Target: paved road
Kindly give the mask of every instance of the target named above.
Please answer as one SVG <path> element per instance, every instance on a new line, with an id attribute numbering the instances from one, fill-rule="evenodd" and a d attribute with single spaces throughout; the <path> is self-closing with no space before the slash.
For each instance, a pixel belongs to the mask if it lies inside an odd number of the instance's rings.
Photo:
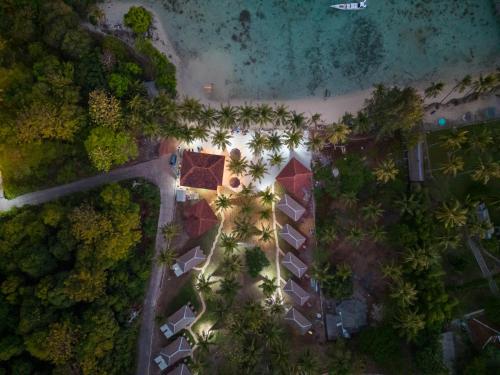
<path id="1" fill-rule="evenodd" d="M 134 178 L 144 178 L 159 187 L 160 191 L 161 201 L 158 225 L 158 229 L 173 219 L 175 204 L 174 200 L 175 192 L 175 178 L 168 163 L 170 155 L 165 155 L 157 159 L 127 167 L 116 169 L 110 172 L 87 178 L 68 184 L 23 195 L 11 200 L 7 200 L 0 196 L 0 211 L 6 211 L 14 207 L 20 207 L 26 205 L 36 205 L 51 201 L 74 193 L 88 190 L 106 184 Z M 151 275 L 142 311 L 142 318 L 138 346 L 138 352 L 137 375 L 149 375 L 152 362 L 152 356 L 157 353 L 152 353 L 152 342 L 155 326 L 156 307 L 160 289 L 162 269 L 157 263 L 153 262 Z M 156 255 L 164 248 L 164 240 L 159 229 L 156 238 L 155 251 Z"/>

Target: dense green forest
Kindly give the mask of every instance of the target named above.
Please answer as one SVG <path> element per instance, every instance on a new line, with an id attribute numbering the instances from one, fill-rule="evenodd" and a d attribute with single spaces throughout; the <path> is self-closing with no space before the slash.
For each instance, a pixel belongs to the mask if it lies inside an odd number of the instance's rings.
<path id="1" fill-rule="evenodd" d="M 131 189 L 117 185 L 109 185 L 99 191 L 75 195 L 70 198 L 36 207 L 27 207 L 4 214 L 0 221 L 0 334 L 0 374 L 68 374 L 72 373 L 95 374 L 127 374 L 134 368 L 134 356 L 138 327 L 137 321 L 130 321 L 133 308 L 142 302 L 145 285 L 148 279 L 160 197 L 155 187 L 144 183 Z"/>
<path id="2" fill-rule="evenodd" d="M 113 37 L 93 32 L 81 26 L 93 1 L 25 0 L 21 1 L 4 1 L 0 3 L 0 120 L 0 161 L 6 197 L 11 197 L 49 185 L 63 183 L 122 164 L 138 156 L 137 140 L 144 134 L 153 135 L 152 125 L 143 119 L 141 110 L 146 100 L 146 90 L 142 81 L 156 78 L 158 86 L 165 94 L 164 102 L 175 95 L 175 67 L 146 40 L 139 36 L 137 42 L 142 54 Z"/>

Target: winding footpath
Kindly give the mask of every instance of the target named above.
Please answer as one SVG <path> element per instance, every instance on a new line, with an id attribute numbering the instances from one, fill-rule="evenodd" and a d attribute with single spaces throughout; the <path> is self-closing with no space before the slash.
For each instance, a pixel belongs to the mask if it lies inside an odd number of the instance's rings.
<path id="1" fill-rule="evenodd" d="M 155 247 L 155 258 L 163 248 L 165 244 L 160 229 L 173 219 L 175 207 L 175 178 L 169 163 L 169 155 L 164 155 L 159 158 L 127 167 L 119 168 L 112 171 L 67 184 L 19 196 L 11 200 L 6 199 L 0 194 L 0 211 L 7 211 L 15 207 L 21 207 L 27 205 L 36 205 L 45 203 L 71 194 L 88 190 L 111 183 L 136 178 L 143 178 L 159 187 L 161 201 Z M 152 359 L 152 343 L 155 326 L 155 321 L 157 301 L 160 294 L 162 271 L 162 267 L 153 261 L 151 275 L 142 310 L 142 321 L 139 336 L 137 366 L 136 375 L 149 375 Z"/>

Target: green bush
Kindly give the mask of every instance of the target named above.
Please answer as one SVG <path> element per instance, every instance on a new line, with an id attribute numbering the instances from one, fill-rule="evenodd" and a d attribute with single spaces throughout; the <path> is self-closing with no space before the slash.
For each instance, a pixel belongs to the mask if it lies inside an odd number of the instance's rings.
<path id="1" fill-rule="evenodd" d="M 136 42 L 136 49 L 149 58 L 154 70 L 155 76 L 155 83 L 159 89 L 164 89 L 170 96 L 175 97 L 176 95 L 176 68 L 166 57 L 166 56 L 156 49 L 149 40 L 140 37 Z"/>
<path id="2" fill-rule="evenodd" d="M 358 155 L 349 155 L 344 158 L 337 161 L 336 165 L 340 173 L 340 188 L 342 193 L 352 192 L 359 193 L 367 184 L 373 180 L 373 177 L 370 171 L 364 164 L 363 160 Z"/>
<path id="3" fill-rule="evenodd" d="M 124 17 L 124 21 L 125 25 L 129 27 L 137 34 L 141 34 L 146 33 L 149 29 L 151 25 L 152 21 L 152 14 L 143 7 L 139 6 L 139 7 L 132 6 L 129 10 Z"/>
<path id="4" fill-rule="evenodd" d="M 270 263 L 265 254 L 259 247 L 247 248 L 245 255 L 246 259 L 246 263 L 249 275 L 253 277 L 257 277 L 262 270 L 266 267 L 270 265 Z"/>

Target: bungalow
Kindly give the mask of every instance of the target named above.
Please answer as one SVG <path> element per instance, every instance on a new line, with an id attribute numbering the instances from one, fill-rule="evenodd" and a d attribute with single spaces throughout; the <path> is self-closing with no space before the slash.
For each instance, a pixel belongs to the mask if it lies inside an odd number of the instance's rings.
<path id="1" fill-rule="evenodd" d="M 172 267 L 172 269 L 177 277 L 178 277 L 190 271 L 190 270 L 206 260 L 206 257 L 199 245 L 186 253 L 177 259 L 175 264 Z"/>
<path id="2" fill-rule="evenodd" d="M 178 366 L 173 370 L 166 375 L 192 375 L 189 369 L 185 364 L 182 364 Z"/>
<path id="3" fill-rule="evenodd" d="M 301 287 L 296 283 L 293 280 L 289 279 L 285 285 L 283 289 L 283 290 L 293 298 L 295 302 L 302 306 L 308 301 L 310 297 L 308 293 Z"/>
<path id="4" fill-rule="evenodd" d="M 312 326 L 312 323 L 299 312 L 299 311 L 292 307 L 288 311 L 285 316 L 285 320 L 294 323 L 301 333 L 302 334 L 304 334 L 310 330 Z"/>
<path id="5" fill-rule="evenodd" d="M 225 159 L 224 155 L 217 155 L 194 152 L 184 150 L 183 155 L 180 179 L 180 185 L 188 187 L 212 190 L 217 190 L 218 186 L 222 185 L 223 179 Z"/>
<path id="6" fill-rule="evenodd" d="M 285 190 L 295 198 L 304 203 L 308 202 L 311 196 L 312 184 L 312 172 L 296 159 L 292 158 L 289 162 L 278 175 L 276 179 Z"/>
<path id="7" fill-rule="evenodd" d="M 193 311 L 188 305 L 185 305 L 182 307 L 168 318 L 166 324 L 162 325 L 160 329 L 168 339 L 174 335 L 189 326 L 195 321 L 196 317 Z"/>
<path id="8" fill-rule="evenodd" d="M 184 358 L 188 357 L 192 354 L 192 350 L 190 345 L 185 337 L 179 337 L 165 348 L 161 349 L 160 353 L 154 360 L 162 371 L 171 366 L 180 360 Z"/>
<path id="9" fill-rule="evenodd" d="M 277 203 L 276 207 L 285 214 L 289 217 L 296 222 L 302 217 L 306 210 L 299 203 L 292 199 L 289 195 L 285 194 L 283 198 Z"/>
<path id="10" fill-rule="evenodd" d="M 304 275 L 308 268 L 306 264 L 302 262 L 299 258 L 289 251 L 284 257 L 282 261 L 282 265 L 292 272 L 296 277 L 300 278 Z"/>
<path id="11" fill-rule="evenodd" d="M 288 243 L 294 248 L 297 250 L 302 247 L 306 240 L 306 238 L 300 233 L 291 226 L 289 224 L 285 224 L 282 229 L 280 233 L 280 237 Z"/>
<path id="12" fill-rule="evenodd" d="M 191 238 L 196 238 L 200 236 L 208 231 L 218 223 L 218 219 L 210 206 L 207 201 L 203 199 L 198 202 L 194 204 L 185 206 L 184 213 L 184 226 L 186 231 Z"/>

